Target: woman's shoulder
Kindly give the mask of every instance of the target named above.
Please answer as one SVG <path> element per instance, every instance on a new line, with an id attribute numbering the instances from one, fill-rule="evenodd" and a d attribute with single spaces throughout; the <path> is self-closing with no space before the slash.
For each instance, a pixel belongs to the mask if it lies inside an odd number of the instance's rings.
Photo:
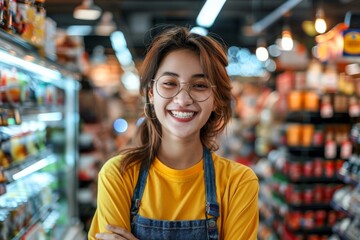
<path id="1" fill-rule="evenodd" d="M 250 167 L 235 161 L 216 154 L 217 153 L 212 153 L 216 173 L 217 171 L 221 176 L 226 176 L 229 178 L 240 178 L 243 180 L 258 180 L 258 179 L 255 173 Z"/>
<path id="2" fill-rule="evenodd" d="M 99 173 L 101 175 L 105 174 L 106 175 L 115 175 L 115 176 L 120 174 L 121 163 L 124 158 L 124 156 L 122 155 L 117 155 L 108 159 L 103 165 Z M 129 173 L 138 171 L 140 167 L 140 162 L 130 163 L 125 172 L 125 173 Z"/>

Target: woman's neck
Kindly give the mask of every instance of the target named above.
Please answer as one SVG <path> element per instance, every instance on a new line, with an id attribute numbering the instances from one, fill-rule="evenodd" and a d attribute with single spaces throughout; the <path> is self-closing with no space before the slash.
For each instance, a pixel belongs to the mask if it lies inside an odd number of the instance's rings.
<path id="1" fill-rule="evenodd" d="M 159 150 L 158 155 L 159 160 L 169 167 L 175 169 L 185 169 L 190 167 L 196 164 L 202 159 L 203 155 L 203 147 L 200 141 L 193 141 L 186 143 L 180 142 L 182 143 L 176 143 L 163 141 L 161 145 Z"/>

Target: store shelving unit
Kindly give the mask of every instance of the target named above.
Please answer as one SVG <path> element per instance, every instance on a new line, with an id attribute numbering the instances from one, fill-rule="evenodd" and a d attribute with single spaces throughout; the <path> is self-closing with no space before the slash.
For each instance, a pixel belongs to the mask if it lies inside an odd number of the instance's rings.
<path id="1" fill-rule="evenodd" d="M 268 232 L 272 232 L 272 239 L 328 239 L 333 233 L 333 228 L 337 220 L 346 218 L 344 212 L 334 209 L 331 205 L 333 194 L 344 186 L 343 182 L 337 177 L 337 172 L 347 159 L 345 143 L 347 143 L 346 133 L 350 128 L 353 120 L 347 112 L 340 112 L 334 111 L 331 116 L 325 117 L 321 115 L 320 108 L 316 112 L 300 108 L 295 110 L 288 110 L 283 117 L 283 128 L 279 130 L 283 136 L 284 141 L 268 154 L 267 159 L 271 163 L 273 171 L 261 185 L 260 198 L 260 217 L 261 223 L 269 228 Z M 322 95 L 320 94 L 316 105 L 321 106 Z M 332 143 L 329 149 L 328 142 Z M 337 97 L 335 93 L 332 97 Z"/>
<path id="2" fill-rule="evenodd" d="M 28 43 L 19 37 L 0 30 L 0 133 L 1 137 L 0 154 L 0 225 L 1 239 L 41 239 L 45 236 L 49 239 L 69 239 L 68 234 L 79 236 L 75 239 L 82 239 L 81 228 L 77 223 L 78 212 L 76 202 L 76 170 L 78 158 L 78 127 L 79 123 L 78 108 L 78 93 L 79 87 L 76 74 L 65 70 L 55 62 L 39 55 L 38 49 Z"/>
<path id="3" fill-rule="evenodd" d="M 337 191 L 334 195 L 331 204 L 333 208 L 344 213 L 346 217 L 334 225 L 333 229 L 336 236 L 341 239 L 352 240 L 358 239 L 360 235 L 360 121 L 356 121 L 352 127 L 350 134 L 352 141 L 354 145 L 354 149 L 353 154 L 349 160 L 345 162 L 342 167 L 338 172 L 338 178 L 342 180 L 345 184 L 345 186 Z"/>

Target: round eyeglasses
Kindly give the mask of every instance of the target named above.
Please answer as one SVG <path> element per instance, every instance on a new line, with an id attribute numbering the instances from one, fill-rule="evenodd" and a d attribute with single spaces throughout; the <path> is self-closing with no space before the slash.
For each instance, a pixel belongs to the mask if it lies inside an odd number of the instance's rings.
<path id="1" fill-rule="evenodd" d="M 210 97 L 212 92 L 212 88 L 216 87 L 209 82 L 209 80 L 203 77 L 198 77 L 193 79 L 186 83 L 180 82 L 179 79 L 173 76 L 165 75 L 158 77 L 158 79 L 154 80 L 155 84 L 155 88 L 158 94 L 162 97 L 167 99 L 172 98 L 178 95 L 182 89 L 181 85 L 187 85 L 186 91 L 192 99 L 198 102 L 206 101 Z"/>

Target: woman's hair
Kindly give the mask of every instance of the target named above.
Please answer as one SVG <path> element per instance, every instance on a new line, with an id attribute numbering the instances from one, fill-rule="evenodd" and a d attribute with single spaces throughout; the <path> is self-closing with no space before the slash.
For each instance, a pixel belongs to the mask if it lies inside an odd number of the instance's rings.
<path id="1" fill-rule="evenodd" d="M 232 115 L 231 102 L 232 97 L 231 90 L 231 82 L 226 70 L 228 62 L 225 47 L 212 37 L 199 35 L 195 33 L 190 32 L 187 27 L 181 27 L 177 26 L 166 29 L 155 37 L 149 47 L 141 68 L 141 76 L 140 95 L 145 96 L 146 106 L 150 106 L 148 93 L 152 90 L 153 84 L 153 80 L 162 61 L 166 55 L 175 50 L 186 49 L 194 52 L 200 56 L 200 62 L 205 74 L 212 84 L 217 87 L 213 89 L 215 110 L 211 114 L 207 122 L 200 131 L 200 138 L 203 145 L 213 151 L 218 149 L 215 137 L 224 130 Z M 123 156 L 121 163 L 121 171 L 123 172 L 129 164 L 138 161 L 145 163 L 143 166 L 148 166 L 157 155 L 161 142 L 161 126 L 159 122 L 156 118 L 150 117 L 155 115 L 151 107 L 147 107 L 146 117 L 138 129 L 138 140 L 135 146 L 121 150 L 120 152 Z"/>

